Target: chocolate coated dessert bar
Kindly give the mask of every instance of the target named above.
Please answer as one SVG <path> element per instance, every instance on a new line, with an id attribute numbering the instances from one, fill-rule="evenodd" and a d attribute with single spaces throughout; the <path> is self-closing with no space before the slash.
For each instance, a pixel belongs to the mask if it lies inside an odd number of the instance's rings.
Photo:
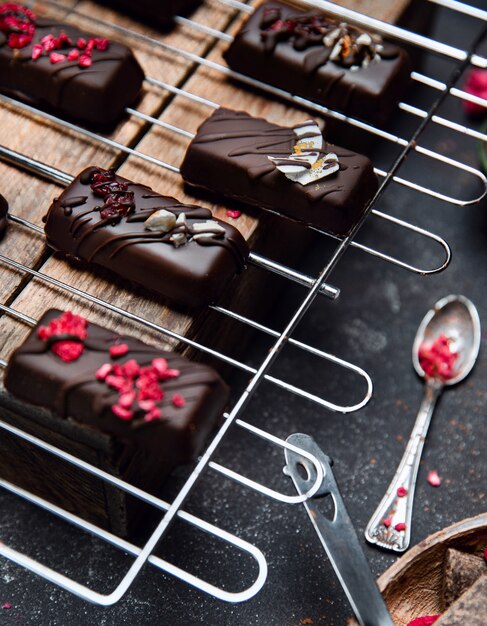
<path id="1" fill-rule="evenodd" d="M 339 236 L 346 236 L 363 213 L 369 200 L 373 197 L 378 187 L 372 164 L 366 157 L 325 142 L 319 127 L 311 119 L 295 127 L 281 127 L 260 118 L 254 118 L 245 113 L 220 108 L 202 124 L 188 149 L 181 167 L 181 173 L 185 182 L 245 203 L 274 211 Z"/>
<path id="2" fill-rule="evenodd" d="M 45 218 L 45 232 L 49 245 L 66 254 L 106 268 L 129 280 L 179 303 L 194 307 L 216 301 L 235 274 L 243 270 L 248 254 L 248 247 L 243 237 L 233 226 L 213 218 L 210 210 L 196 206 L 183 204 L 171 197 L 160 195 L 144 185 L 133 183 L 109 171 L 93 167 L 83 171 L 51 206 Z"/>
<path id="3" fill-rule="evenodd" d="M 10 3 L 1 3 L 0 8 L 0 91 L 6 94 L 51 111 L 62 117 L 72 118 L 85 124 L 100 127 L 112 127 L 122 116 L 125 108 L 136 100 L 141 90 L 144 73 L 128 46 L 107 39 L 86 34 L 73 26 L 37 17 L 29 9 Z"/>
<path id="4" fill-rule="evenodd" d="M 383 124 L 394 110 L 408 84 L 411 67 L 406 52 L 397 46 L 331 18 L 315 10 L 304 10 L 279 2 L 265 2 L 258 7 L 245 23 L 224 55 L 230 68 L 253 78 L 324 105 L 334 110 L 378 124 Z"/>
<path id="5" fill-rule="evenodd" d="M 127 13 L 143 20 L 147 22 L 158 23 L 162 25 L 169 23 L 174 16 L 180 14 L 185 14 L 192 10 L 202 2 L 202 0 L 101 0 L 97 0 L 99 3 L 111 6 L 116 9 Z"/>
<path id="6" fill-rule="evenodd" d="M 8 204 L 5 198 L 0 194 L 0 238 L 2 238 L 4 234 L 7 227 L 8 217 Z"/>
<path id="7" fill-rule="evenodd" d="M 150 491 L 158 489 L 173 466 L 193 460 L 200 451 L 210 432 L 221 418 L 228 399 L 228 388 L 215 371 L 206 365 L 191 362 L 177 354 L 159 350 L 132 337 L 122 336 L 71 313 L 52 310 L 46 312 L 26 340 L 11 356 L 5 376 L 5 386 L 17 404 L 11 406 L 20 417 L 29 417 L 20 424 L 31 432 L 40 427 L 44 428 L 44 438 L 112 473 Z M 123 529 L 127 524 L 126 516 L 133 517 L 141 506 L 127 513 L 127 497 L 118 491 L 118 506 L 107 512 L 103 509 L 104 496 L 85 473 L 62 464 L 60 469 L 51 475 L 47 486 L 35 476 L 50 468 L 41 462 L 33 475 L 28 461 L 39 453 L 24 456 L 16 451 L 17 446 L 2 450 L 0 465 L 2 477 L 9 477 L 17 484 L 31 488 L 101 524 Z M 70 471 L 75 473 L 73 483 L 65 476 Z"/>
<path id="8" fill-rule="evenodd" d="M 487 574 L 484 574 L 462 595 L 449 608 L 435 623 L 438 626 L 485 626 L 487 623 Z"/>

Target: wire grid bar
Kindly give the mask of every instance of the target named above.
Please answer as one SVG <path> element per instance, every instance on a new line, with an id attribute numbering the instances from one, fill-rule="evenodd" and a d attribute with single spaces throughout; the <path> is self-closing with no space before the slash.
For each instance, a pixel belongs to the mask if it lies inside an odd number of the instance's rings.
<path id="1" fill-rule="evenodd" d="M 347 116 L 322 105 L 272 86 L 229 69 L 229 68 L 206 58 L 112 23 L 89 16 L 80 11 L 74 9 L 70 12 L 85 19 L 102 24 L 117 31 L 173 53 L 198 64 L 209 68 L 293 103 L 299 104 L 317 112 L 342 121 L 399 145 L 406 146 L 407 140 L 399 137 L 361 121 Z M 485 189 L 480 197 L 464 200 L 445 195 L 397 176 L 393 182 L 404 185 L 450 203 L 462 206 L 479 202 L 486 193 Z M 472 168 L 460 162 L 451 160 L 436 152 L 424 149 L 420 145 L 413 148 L 422 154 L 441 161 L 468 172 L 477 177 L 485 188 L 487 179 L 478 169 Z M 228 41 L 228 35 L 215 30 L 186 18 L 177 18 L 183 19 L 183 23 L 201 32 L 205 32 L 213 37 L 222 38 Z M 413 71 L 412 78 L 442 91 L 447 88 L 445 84 Z M 403 110 L 419 117 L 425 117 L 427 112 L 419 109 L 411 108 L 406 103 L 400 103 Z M 147 82 L 155 86 L 162 86 L 171 91 L 170 86 L 152 77 L 146 77 Z M 221 106 L 202 97 L 199 102 L 217 108 Z M 167 127 L 167 123 L 151 118 L 152 123 L 160 126 Z M 451 124 L 450 129 L 459 130 L 456 125 L 448 120 L 444 120 L 443 125 Z M 171 128 L 175 131 L 188 137 L 188 132 L 183 129 Z M 436 52 L 434 40 L 430 40 L 430 46 L 427 50 Z M 57 0 L 44 0 L 48 4 L 59 7 Z M 470 99 L 471 95 L 456 89 L 456 92 L 464 94 L 465 99 Z M 487 107 L 487 100 L 478 99 L 483 105 Z M 228 4 L 228 0 L 218 0 L 223 4 Z M 178 90 L 180 95 L 185 95 L 184 90 Z M 375 173 L 384 176 L 380 170 Z M 151 117 L 143 115 L 143 120 Z M 398 29 L 407 33 L 411 32 Z M 385 27 L 390 25 L 383 23 Z"/>
<path id="2" fill-rule="evenodd" d="M 265 582 L 267 566 L 264 556 L 255 546 L 225 531 L 186 512 L 179 510 L 177 514 L 179 518 L 253 556 L 259 567 L 259 573 L 253 584 L 242 592 L 228 592 L 209 583 L 157 557 L 149 556 L 148 561 L 167 572 L 211 595 L 225 601 L 240 602 L 250 598 L 257 593 Z M 302 495 L 290 496 L 280 493 L 216 463 L 211 464 L 213 469 L 238 482 L 276 500 L 289 504 L 299 504 L 312 497 L 320 488 L 323 478 L 323 468 L 317 459 L 311 454 L 241 420 L 237 420 L 236 425 L 282 448 L 291 450 L 310 460 L 314 465 L 317 472 L 316 480 L 307 493 Z M 75 466 L 163 511 L 169 510 L 170 505 L 166 502 L 84 461 L 18 428 L 0 420 L 0 428 Z M 91 533 L 112 545 L 137 557 L 141 554 L 141 549 L 30 493 L 13 485 L 6 481 L 0 480 L 1 486 L 86 531 Z M 0 543 L 0 554 L 35 573 L 83 598 L 99 604 L 100 595 L 19 552 Z M 2 305 L 2 309 L 30 324 L 35 323 L 33 319 Z M 7 365 L 2 359 L 1 365 Z"/>
<path id="3" fill-rule="evenodd" d="M 123 579 L 114 591 L 108 595 L 98 594 L 78 585 L 73 581 L 67 581 L 69 589 L 86 598 L 87 591 L 94 596 L 94 601 L 105 606 L 112 604 L 123 596 L 144 564 L 150 557 L 153 550 L 174 518 L 180 515 L 183 505 L 203 471 L 207 468 L 215 465 L 211 458 L 230 427 L 235 423 L 240 423 L 238 417 L 244 410 L 282 348 L 288 341 L 290 336 L 318 294 L 321 286 L 351 244 L 355 235 L 362 225 L 366 217 L 365 214 L 362 219 L 355 227 L 350 235 L 340 242 L 332 257 L 322 270 L 317 280 L 304 299 L 292 316 L 283 332 L 278 336 L 275 343 L 240 397 L 218 433 L 210 444 L 205 453 L 169 508 L 151 537 L 136 557 L 134 562 Z M 386 176 L 374 200 L 380 197 L 400 166 L 409 151 L 413 149 L 417 137 L 432 118 L 443 97 L 440 97 L 432 107 L 414 135 L 404 148 L 400 156 Z M 39 564 L 23 562 L 26 567 L 35 566 Z M 10 558 L 14 558 L 14 554 L 9 554 Z M 305 451 L 298 450 L 299 455 Z M 467 55 L 465 62 L 470 59 Z"/>
<path id="4" fill-rule="evenodd" d="M 431 269 L 421 268 L 375 249 L 355 241 L 351 241 L 351 246 L 403 268 L 422 275 L 436 273 L 443 270 L 449 263 L 451 254 L 448 244 L 444 239 L 428 230 L 419 227 L 409 222 L 395 218 L 385 213 L 373 209 L 371 213 L 375 216 L 435 241 L 444 249 L 444 260 L 437 266 Z M 61 127 L 75 131 L 108 146 L 118 149 L 127 154 L 135 156 L 174 172 L 180 172 L 178 168 L 153 157 L 59 118 L 53 115 L 37 109 L 27 104 L 0 94 L 0 100 L 10 105 L 30 113 L 41 116 Z M 251 252 L 249 258 L 251 263 L 285 277 L 306 287 L 311 287 L 314 282 L 312 278 L 283 265 Z M 9 162 L 49 179 L 54 175 L 55 169 L 0 145 L 0 159 Z M 333 299 L 339 296 L 339 290 L 332 285 L 324 284 L 319 292 Z M 427 189 L 395 176 L 394 182 L 403 181 L 405 185 L 426 193 Z M 329 233 L 312 226 L 306 226 L 310 229 L 324 236 L 340 239 Z M 481 174 L 474 169 L 459 163 L 465 171 Z M 55 181 L 65 184 L 66 175 L 62 173 Z M 431 190 L 430 194 L 442 199 L 449 198 Z M 443 157 L 444 161 L 456 166 L 456 161 Z M 387 173 L 376 168 L 376 172 L 385 177 Z M 177 89 L 182 94 L 192 97 L 187 91 Z M 278 210 L 273 210 L 266 210 L 281 216 Z M 430 152 L 423 149 L 424 153 Z M 188 131 L 182 131 L 185 135 Z M 483 193 L 487 193 L 487 187 Z"/>
<path id="5" fill-rule="evenodd" d="M 144 318 L 48 275 L 0 254 L 0 262 L 14 269 L 69 293 L 140 324 L 169 338 L 184 344 L 237 369 L 252 375 L 256 373 L 257 369 L 227 355 Z M 265 377 L 267 381 L 287 391 L 304 398 L 330 410 L 340 412 L 345 414 L 353 412 L 365 406 L 372 396 L 372 380 L 366 371 L 352 363 L 306 344 L 295 342 L 297 346 L 317 355 L 324 359 L 354 372 L 364 380 L 367 388 L 363 398 L 355 404 L 347 406 L 339 405 L 268 374 Z M 259 324 L 243 316 L 229 312 L 225 309 L 214 308 L 218 311 L 254 328 L 259 329 Z M 273 335 L 276 331 L 266 329 L 267 334 Z M 0 304 L 0 310 L 8 312 L 7 308 Z M 23 220 L 24 226 L 27 220 Z M 266 327 L 261 326 L 261 330 Z"/>

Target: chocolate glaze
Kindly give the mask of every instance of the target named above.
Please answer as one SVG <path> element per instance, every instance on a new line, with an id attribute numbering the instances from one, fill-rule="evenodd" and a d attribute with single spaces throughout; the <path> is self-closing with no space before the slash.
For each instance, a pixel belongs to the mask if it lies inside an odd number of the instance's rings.
<path id="1" fill-rule="evenodd" d="M 347 235 L 376 191 L 378 186 L 371 162 L 366 157 L 330 144 L 325 144 L 323 152 L 337 154 L 340 165 L 340 170 L 320 180 L 304 186 L 285 177 L 267 157 L 283 158 L 293 153 L 297 138 L 292 128 L 278 126 L 260 118 L 254 118 L 245 113 L 220 108 L 201 125 L 185 156 L 181 169 L 181 174 L 186 182 L 249 204 L 272 210 L 340 236 Z"/>
<path id="2" fill-rule="evenodd" d="M 386 42 L 380 61 L 354 71 L 347 67 L 352 62 L 340 63 L 329 59 L 333 47 L 324 45 L 322 33 L 310 32 L 288 36 L 284 33 L 266 31 L 278 16 L 283 20 L 299 20 L 313 15 L 323 19 L 323 13 L 303 11 L 280 2 L 265 2 L 258 7 L 245 23 L 224 55 L 230 68 L 241 73 L 292 93 L 312 100 L 331 108 L 376 124 L 384 124 L 394 110 L 408 85 L 411 67 L 408 56 L 404 50 Z M 334 20 L 326 18 L 333 26 L 340 24 Z"/>
<path id="3" fill-rule="evenodd" d="M 117 182 L 127 183 L 134 199 L 135 209 L 115 223 L 109 219 L 101 219 L 100 210 L 105 202 L 91 190 L 90 181 L 99 168 L 91 167 L 83 171 L 51 206 L 45 218 L 45 231 L 48 243 L 54 248 L 69 255 L 104 267 L 127 279 L 180 303 L 190 306 L 200 306 L 216 300 L 236 273 L 244 269 L 248 253 L 247 244 L 237 229 L 226 223 L 215 219 L 225 230 L 224 237 L 209 236 L 190 242 L 177 248 L 170 242 L 167 234 L 145 230 L 144 221 L 155 211 L 164 208 L 177 215 L 184 212 L 190 229 L 195 224 L 212 218 L 211 212 L 205 208 L 179 203 L 176 199 L 158 194 L 146 186 L 130 182 L 116 175 Z"/>
<path id="4" fill-rule="evenodd" d="M 0 238 L 2 238 L 6 230 L 8 221 L 8 204 L 5 198 L 0 194 Z"/>
<path id="5" fill-rule="evenodd" d="M 170 23 L 173 17 L 178 14 L 186 14 L 200 4 L 202 0 L 137 0 L 135 3 L 134 0 L 96 0 L 101 4 L 111 6 L 118 10 L 141 19 L 146 22 L 157 23 L 163 25 Z"/>
<path id="6" fill-rule="evenodd" d="M 49 56 L 43 56 L 36 60 L 32 61 L 32 49 L 45 35 L 52 34 L 57 38 L 63 31 L 74 41 L 81 37 L 87 39 L 91 36 L 70 25 L 38 17 L 35 35 L 31 43 L 23 48 L 14 50 L 8 47 L 5 37 L 0 38 L 0 91 L 39 107 L 52 111 L 61 116 L 78 120 L 85 124 L 101 128 L 113 126 L 123 115 L 124 109 L 135 101 L 141 90 L 144 74 L 129 47 L 111 40 L 108 50 L 104 51 L 94 49 L 92 53 L 93 65 L 88 68 L 80 68 L 77 61 L 65 61 L 55 64 L 51 63 Z"/>
<path id="7" fill-rule="evenodd" d="M 37 329 L 60 315 L 61 311 L 49 310 L 42 317 L 38 325 L 11 357 L 5 375 L 5 388 L 17 398 L 49 410 L 61 420 L 73 420 L 94 430 L 113 436 L 115 442 L 122 447 L 144 449 L 154 456 L 147 462 L 154 463 L 170 460 L 171 465 L 190 461 L 198 454 L 209 432 L 220 419 L 228 399 L 228 388 L 215 371 L 206 365 L 193 363 L 175 353 L 164 352 L 132 337 L 122 336 L 92 323 L 87 324 L 88 337 L 83 341 L 85 349 L 77 360 L 66 363 L 50 350 L 53 341 L 41 341 L 37 335 Z M 118 392 L 96 378 L 96 371 L 105 363 L 118 363 L 122 365 L 130 359 L 136 359 L 141 366 L 149 366 L 154 358 L 166 358 L 169 368 L 180 370 L 180 377 L 162 382 L 165 397 L 156 403 L 162 409 L 162 418 L 147 422 L 142 419 L 122 420 L 113 413 L 110 407 L 118 401 Z M 125 356 L 114 359 L 110 357 L 108 349 L 117 342 L 127 344 L 130 350 Z M 182 408 L 174 407 L 171 400 L 174 393 L 182 394 L 186 402 Z"/>

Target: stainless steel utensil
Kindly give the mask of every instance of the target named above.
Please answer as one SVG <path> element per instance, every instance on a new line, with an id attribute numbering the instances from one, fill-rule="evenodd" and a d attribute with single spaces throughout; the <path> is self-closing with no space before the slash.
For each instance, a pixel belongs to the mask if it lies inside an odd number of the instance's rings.
<path id="1" fill-rule="evenodd" d="M 304 505 L 323 546 L 361 626 L 395 626 L 377 586 L 343 501 L 331 469 L 331 460 L 322 451 L 311 437 L 305 434 L 292 434 L 286 441 L 313 455 L 320 463 L 323 469 L 324 477 L 320 488 L 312 498 L 305 501 Z M 283 471 L 291 477 L 300 495 L 306 493 L 316 481 L 316 468 L 309 460 L 293 451 L 285 449 L 286 466 Z M 334 509 L 333 519 L 327 519 L 319 509 L 320 497 L 328 497 L 333 499 Z"/>
<path id="2" fill-rule="evenodd" d="M 425 393 L 406 449 L 395 475 L 384 496 L 368 524 L 364 535 L 368 541 L 380 547 L 403 553 L 410 545 L 412 511 L 417 474 L 423 447 L 435 405 L 444 387 L 453 385 L 461 381 L 469 374 L 475 363 L 480 345 L 480 322 L 477 310 L 470 300 L 460 295 L 450 295 L 438 301 L 433 308 L 428 312 L 419 326 L 413 346 L 412 358 L 416 372 L 426 380 Z M 437 375 L 433 377 L 427 376 L 420 363 L 419 350 L 423 342 L 433 342 L 441 335 L 448 337 L 451 350 L 457 354 L 452 378 L 445 379 Z"/>

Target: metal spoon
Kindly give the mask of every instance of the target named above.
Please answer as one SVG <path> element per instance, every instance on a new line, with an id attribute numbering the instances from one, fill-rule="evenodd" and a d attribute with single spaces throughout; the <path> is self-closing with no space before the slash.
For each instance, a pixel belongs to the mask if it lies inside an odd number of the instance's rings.
<path id="1" fill-rule="evenodd" d="M 394 477 L 378 507 L 369 522 L 365 531 L 366 540 L 380 547 L 403 553 L 410 545 L 412 511 L 417 474 L 424 443 L 435 405 L 444 387 L 453 385 L 461 381 L 469 374 L 475 363 L 480 345 L 480 321 L 476 307 L 465 296 L 451 295 L 438 301 L 425 316 L 418 329 L 413 346 L 412 358 L 415 369 L 419 376 L 425 378 L 426 384 L 423 400 L 412 432 L 404 454 Z M 452 377 L 445 379 L 439 376 L 428 377 L 420 364 L 419 350 L 423 342 L 433 342 L 441 335 L 448 337 L 450 350 L 458 354 L 453 367 Z"/>

